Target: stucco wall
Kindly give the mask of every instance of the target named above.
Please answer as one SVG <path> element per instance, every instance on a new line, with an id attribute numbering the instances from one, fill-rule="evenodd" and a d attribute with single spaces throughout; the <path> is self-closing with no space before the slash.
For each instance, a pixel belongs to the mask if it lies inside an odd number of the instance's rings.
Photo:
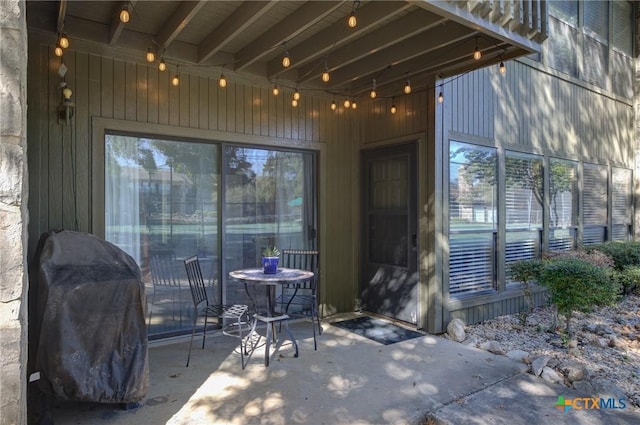
<path id="1" fill-rule="evenodd" d="M 26 424 L 26 345 L 27 335 L 26 316 L 27 270 L 26 256 L 27 214 L 26 110 L 27 40 L 25 2 L 18 0 L 3 0 L 0 4 L 0 109 L 0 423 L 5 424 Z"/>

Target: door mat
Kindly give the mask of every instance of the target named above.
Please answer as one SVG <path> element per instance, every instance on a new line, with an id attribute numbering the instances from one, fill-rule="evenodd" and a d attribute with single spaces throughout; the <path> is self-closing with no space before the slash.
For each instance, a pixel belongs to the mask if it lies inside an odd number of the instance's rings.
<path id="1" fill-rule="evenodd" d="M 352 332 L 382 344 L 387 345 L 415 338 L 424 336 L 424 334 L 398 326 L 386 320 L 365 316 L 356 318 L 332 323 L 332 325 Z"/>

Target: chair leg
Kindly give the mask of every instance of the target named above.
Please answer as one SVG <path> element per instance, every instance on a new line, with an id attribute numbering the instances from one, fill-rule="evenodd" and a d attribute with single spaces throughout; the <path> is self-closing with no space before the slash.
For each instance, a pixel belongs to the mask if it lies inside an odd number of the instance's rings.
<path id="1" fill-rule="evenodd" d="M 205 347 L 206 333 L 207 325 L 207 321 L 208 317 L 206 313 L 205 315 L 203 332 L 202 349 L 206 348 Z"/>
<path id="2" fill-rule="evenodd" d="M 288 324 L 288 320 L 284 320 L 285 324 L 285 329 L 287 333 L 295 348 L 295 353 L 296 354 L 293 356 L 297 358 L 299 356 L 298 345 L 290 329 Z"/>
<path id="3" fill-rule="evenodd" d="M 273 328 L 273 324 L 267 324 L 266 336 L 265 355 L 265 367 L 269 367 L 270 344 L 272 336 L 271 334 Z"/>
<path id="4" fill-rule="evenodd" d="M 194 320 L 191 337 L 189 346 L 187 362 L 186 363 L 186 367 L 190 366 L 189 365 L 191 350 L 197 322 L 197 312 L 194 318 L 194 319 Z"/>

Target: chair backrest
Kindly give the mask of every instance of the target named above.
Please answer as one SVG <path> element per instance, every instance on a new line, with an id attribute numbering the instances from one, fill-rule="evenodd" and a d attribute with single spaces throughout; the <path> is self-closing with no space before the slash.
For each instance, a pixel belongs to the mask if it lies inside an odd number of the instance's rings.
<path id="1" fill-rule="evenodd" d="M 194 304 L 197 307 L 204 302 L 209 306 L 209 302 L 197 254 L 184 260 L 185 267 L 189 283 Z"/>
<path id="2" fill-rule="evenodd" d="M 150 257 L 150 265 L 151 277 L 153 285 L 166 286 L 180 286 L 180 281 L 175 269 L 176 263 L 174 253 L 153 253 Z"/>
<path id="3" fill-rule="evenodd" d="M 282 266 L 286 268 L 293 268 L 311 271 L 314 273 L 314 278 L 310 280 L 306 283 L 299 286 L 303 288 L 307 287 L 315 290 L 317 282 L 319 266 L 319 252 L 316 250 L 283 249 L 281 253 L 283 263 Z"/>

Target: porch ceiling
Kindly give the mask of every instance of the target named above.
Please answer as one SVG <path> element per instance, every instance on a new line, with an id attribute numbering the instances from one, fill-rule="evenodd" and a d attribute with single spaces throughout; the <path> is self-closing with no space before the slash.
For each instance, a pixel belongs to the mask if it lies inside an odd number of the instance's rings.
<path id="1" fill-rule="evenodd" d="M 156 54 L 156 65 L 162 56 L 168 66 L 168 75 L 174 74 L 177 69 L 208 73 L 217 78 L 223 71 L 228 79 L 238 74 L 284 87 L 319 90 L 341 95 L 356 96 L 368 93 L 375 78 L 380 96 L 400 95 L 408 78 L 414 90 L 426 87 L 432 75 L 446 77 L 537 51 L 545 33 L 545 2 L 373 1 L 93 1 L 62 1 L 27 1 L 28 28 L 50 33 L 53 40 L 56 33 L 67 33 L 72 46 L 99 44 L 99 53 L 135 57 L 144 62 L 145 54 L 150 47 Z M 535 14 L 528 9 L 529 24 L 513 11 L 487 9 L 488 4 L 519 4 L 542 8 L 542 20 L 533 26 Z M 129 23 L 120 23 L 119 12 L 126 4 L 131 12 Z M 347 26 L 347 19 L 353 11 L 357 19 L 357 27 Z M 477 62 L 471 57 L 476 46 L 483 52 L 482 58 Z M 282 58 L 287 51 L 292 65 L 283 69 Z M 320 78 L 326 66 L 331 79 L 325 83 Z"/>

